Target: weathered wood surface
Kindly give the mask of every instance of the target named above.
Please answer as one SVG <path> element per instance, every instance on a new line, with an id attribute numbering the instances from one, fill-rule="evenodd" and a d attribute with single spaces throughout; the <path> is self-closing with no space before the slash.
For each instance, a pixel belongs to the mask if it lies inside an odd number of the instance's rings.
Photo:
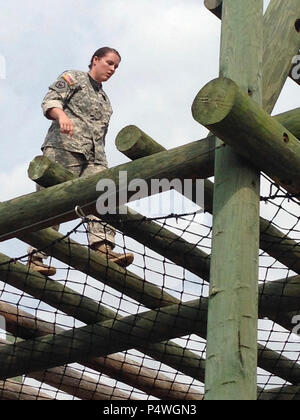
<path id="1" fill-rule="evenodd" d="M 179 399 L 184 399 L 188 400 L 197 399 L 202 399 L 201 394 L 189 386 L 173 382 L 170 377 L 159 372 L 155 369 L 146 368 L 127 356 L 114 354 L 104 358 L 94 358 L 84 363 L 84 365 L 98 372 L 103 373 L 116 380 L 127 384 L 157 398 L 174 400 Z M 5 317 L 7 331 L 24 339 L 28 339 L 53 334 L 58 334 L 64 331 L 64 329 L 55 324 L 39 319 L 31 314 L 27 313 L 12 305 L 0 301 L 0 315 Z M 204 368 L 192 352 L 182 349 L 185 360 L 187 357 L 195 364 L 194 371 L 200 378 L 202 370 L 202 380 L 204 383 Z M 122 400 L 126 394 L 121 392 L 119 396 Z M 178 365 L 178 360 L 175 360 L 174 366 Z M 166 353 L 168 350 L 168 346 L 166 346 Z M 175 357 L 173 353 L 170 357 Z"/>
<path id="2" fill-rule="evenodd" d="M 118 134 L 115 141 L 117 149 L 124 154 L 134 160 L 157 153 L 164 151 L 165 149 L 149 136 L 137 127 L 133 125 L 130 125 L 121 130 Z"/>
<path id="3" fill-rule="evenodd" d="M 222 18 L 222 0 L 204 0 L 204 3 L 207 9 L 209 10 L 214 14 L 220 19 Z"/>
<path id="4" fill-rule="evenodd" d="M 255 167 L 250 165 L 229 146 L 216 151 L 215 162 L 214 213 L 210 278 L 210 293 L 208 309 L 207 346 L 205 392 L 205 399 L 210 400 L 257 400 L 257 350 L 258 278 L 259 240 L 260 172 Z M 220 76 L 232 78 L 246 94 L 250 94 L 253 102 L 262 104 L 263 13 L 263 0 L 255 0 L 248 2 L 232 0 L 222 0 L 222 29 L 220 63 Z M 219 140 L 216 144 L 222 144 Z M 211 130 L 215 135 L 219 135 Z"/>
<path id="5" fill-rule="evenodd" d="M 299 52 L 300 45 L 299 22 L 295 28 L 295 23 L 300 15 L 300 0 L 291 0 L 283 2 L 282 0 L 271 0 L 264 17 L 264 43 L 263 66 L 263 106 L 270 114 L 273 109 L 284 85 L 287 77 L 293 75 L 291 74 L 293 67 L 292 63 L 294 58 Z M 205 6 L 220 19 L 222 18 L 222 0 L 204 0 Z M 295 82 L 299 84 L 299 80 L 292 78 Z"/>
<path id="6" fill-rule="evenodd" d="M 128 183 L 137 179 L 143 179 L 148 185 L 148 191 L 145 191 L 146 196 L 151 194 L 151 179 L 164 178 L 169 180 L 193 178 L 197 176 L 202 179 L 213 175 L 214 150 L 208 150 L 208 142 L 197 141 L 190 144 L 151 156 L 140 159 L 134 162 L 127 163 L 88 177 L 83 177 L 5 202 L 0 204 L 0 240 L 2 241 L 16 236 L 27 231 L 38 230 L 76 218 L 75 207 L 80 206 L 87 215 L 96 212 L 96 203 L 102 193 L 97 190 L 96 186 L 100 180 L 111 180 L 116 187 L 117 194 L 122 187 L 120 183 L 120 172 L 127 172 Z M 137 191 L 130 191 L 127 199 L 135 195 Z"/>
<path id="7" fill-rule="evenodd" d="M 230 78 L 218 78 L 209 83 L 199 92 L 193 104 L 193 115 L 195 119 L 217 135 L 227 144 L 231 146 L 249 162 L 267 174 L 276 182 L 282 186 L 291 194 L 300 194 L 300 142 L 295 136 L 250 99 Z"/>
<path id="8" fill-rule="evenodd" d="M 136 347 L 147 350 L 149 343 L 186 335 L 193 331 L 197 331 L 201 334 L 205 333 L 206 328 L 205 315 L 205 299 L 203 299 L 177 305 L 173 305 L 153 311 L 149 311 L 142 314 L 134 315 L 120 319 L 115 319 L 99 324 L 93 324 L 56 335 L 52 335 L 25 341 L 12 346 L 6 346 L 0 349 L 0 379 L 19 375 L 29 371 L 41 370 L 74 362 L 80 362 L 95 357 L 104 356 Z"/>
<path id="9" fill-rule="evenodd" d="M 262 391 L 260 394 L 258 399 L 261 401 L 299 401 L 300 399 L 300 386 L 294 385 L 287 385 L 287 386 L 275 388 L 267 390 Z"/>
<path id="10" fill-rule="evenodd" d="M 263 68 L 263 108 L 269 113 L 271 113 L 276 103 L 292 67 L 292 59 L 298 53 L 300 46 L 300 34 L 296 30 L 295 23 L 300 14 L 300 0 L 291 0 L 287 1 L 277 0 L 271 0 L 264 17 L 264 45 Z"/>
<path id="11" fill-rule="evenodd" d="M 156 311 L 150 311 L 140 315 L 127 317 L 121 320 L 113 320 L 109 323 L 96 324 L 55 335 L 48 335 L 44 337 L 19 343 L 15 346 L 8 346 L 0 350 L 0 377 L 5 376 L 18 375 L 34 370 L 47 368 L 68 363 L 74 360 L 86 360 L 98 353 L 103 355 L 133 346 L 133 342 L 139 341 L 142 352 L 146 342 L 158 340 L 158 336 L 167 338 L 174 335 L 196 332 L 205 338 L 207 301 L 204 297 L 200 300 L 172 306 Z M 268 370 L 276 375 L 293 383 L 298 383 L 300 379 L 300 368 L 293 362 L 271 350 L 267 349 L 263 346 L 259 346 L 259 353 L 260 365 L 263 369 Z M 10 356 L 14 359 L 14 365 L 9 367 Z M 200 325 L 199 319 L 203 320 Z M 184 324 L 181 319 L 185 319 Z"/>
<path id="12" fill-rule="evenodd" d="M 0 279 L 5 282 L 17 288 L 26 292 L 71 316 L 87 324 L 93 324 L 93 323 L 109 319 L 115 320 L 119 318 L 115 312 L 87 297 L 83 296 L 69 288 L 62 285 L 52 279 L 46 278 L 42 275 L 17 262 L 10 263 L 10 258 L 0 253 Z M 147 347 L 139 350 L 153 357 L 157 357 L 158 360 L 164 359 L 164 363 L 169 364 L 174 368 L 188 374 L 195 371 L 194 366 L 195 360 L 198 360 L 201 365 L 201 358 L 192 352 L 185 352 L 182 347 L 173 342 L 166 342 L 162 343 L 148 343 Z M 158 307 L 163 306 L 168 300 L 169 304 L 175 303 L 179 303 L 178 299 L 164 293 L 164 303 L 162 300 L 156 301 Z M 141 293 L 138 300 L 142 303 L 147 300 L 149 304 L 146 293 Z M 126 283 L 126 275 L 124 279 Z"/>
<path id="13" fill-rule="evenodd" d="M 106 385 L 100 383 L 90 376 L 69 367 L 65 366 L 63 367 L 56 367 L 46 371 L 34 372 L 29 372 L 27 376 L 40 382 L 45 383 L 72 396 L 85 400 L 127 400 L 132 399 L 130 394 L 119 390 L 114 387 Z M 38 396 L 42 399 L 43 392 L 39 396 L 39 390 L 35 389 L 31 396 Z M 10 343 L 6 340 L 0 339 L 0 345 L 7 345 Z M 1 394 L 1 384 L 0 386 L 0 396 Z"/>

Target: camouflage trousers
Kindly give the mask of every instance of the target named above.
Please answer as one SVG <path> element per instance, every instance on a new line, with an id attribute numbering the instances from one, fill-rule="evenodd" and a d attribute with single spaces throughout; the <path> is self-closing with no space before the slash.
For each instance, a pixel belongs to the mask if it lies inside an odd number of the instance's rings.
<path id="1" fill-rule="evenodd" d="M 107 167 L 103 165 L 95 163 L 86 159 L 85 155 L 78 153 L 50 147 L 46 147 L 43 151 L 43 155 L 49 159 L 63 165 L 68 170 L 78 177 L 84 176 L 88 176 L 107 169 Z M 105 242 L 110 244 L 113 248 L 115 241 L 115 232 L 114 228 L 104 223 L 99 223 L 99 219 L 93 215 L 89 215 L 88 218 L 92 220 L 88 224 L 88 233 L 89 245 L 100 244 Z M 35 257 L 40 258 L 47 258 L 47 254 L 44 252 L 35 253 Z M 30 247 L 28 250 L 28 254 L 36 252 L 35 248 Z M 51 227 L 57 231 L 59 230 L 59 225 Z M 44 188 L 38 185 L 36 186 L 37 191 L 38 191 Z"/>

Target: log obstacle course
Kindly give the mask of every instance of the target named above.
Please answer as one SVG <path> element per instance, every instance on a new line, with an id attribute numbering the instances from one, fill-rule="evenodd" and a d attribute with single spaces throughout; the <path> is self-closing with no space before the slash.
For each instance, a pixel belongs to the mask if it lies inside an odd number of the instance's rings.
<path id="1" fill-rule="evenodd" d="M 40 155 L 32 161 L 28 170 L 29 178 L 46 189 L 0 203 L 0 241 L 16 238 L 40 250 L 45 250 L 58 268 L 58 274 L 51 279 L 34 272 L 25 263 L 26 257 L 17 258 L 0 254 L 0 280 L 3 284 L 0 301 L 0 314 L 7 332 L 18 338 L 17 343 L 0 340 L 0 399 L 49 400 L 62 397 L 90 400 L 132 400 L 155 398 L 165 400 L 251 400 L 298 399 L 300 383 L 299 345 L 300 321 L 300 224 L 299 209 L 300 187 L 300 108 L 270 116 L 287 78 L 293 75 L 293 59 L 300 47 L 299 20 L 300 0 L 272 0 L 263 15 L 263 0 L 204 0 L 205 7 L 222 20 L 220 77 L 202 86 L 192 105 L 193 118 L 211 131 L 207 138 L 168 150 L 134 124 L 121 130 L 116 139 L 116 147 L 131 161 L 89 177 L 78 178 L 58 164 Z M 123 189 L 118 174 L 125 171 L 129 182 L 140 179 L 150 187 L 153 179 L 193 179 L 192 200 L 196 202 L 197 179 L 204 179 L 204 212 L 213 216 L 212 225 L 197 221 L 197 213 L 150 219 L 132 210 L 120 211 L 126 203 L 119 200 L 117 214 L 101 216 L 101 223 L 116 227 L 119 237 L 119 246 L 128 248 L 129 242 L 137 262 L 126 270 L 110 262 L 73 237 L 86 233 L 86 216 L 70 233 L 62 234 L 53 230 L 51 226 L 78 218 L 78 206 L 83 215 L 97 214 L 96 202 L 101 193 L 96 188 L 99 181 L 108 179 L 114 182 L 117 193 Z M 268 187 L 268 197 L 261 196 L 260 183 Z M 128 191 L 127 200 L 134 196 L 134 191 Z M 264 216 L 265 202 L 271 207 Z M 285 227 L 285 215 L 289 221 Z"/>

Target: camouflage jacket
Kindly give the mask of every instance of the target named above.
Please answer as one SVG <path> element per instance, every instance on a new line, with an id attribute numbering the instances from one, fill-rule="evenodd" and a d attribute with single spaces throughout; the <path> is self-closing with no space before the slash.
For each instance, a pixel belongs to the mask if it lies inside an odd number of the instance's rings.
<path id="1" fill-rule="evenodd" d="M 73 123 L 74 129 L 74 133 L 73 138 L 66 134 L 61 134 L 59 125 L 57 121 L 53 121 L 42 147 L 53 147 L 84 154 L 87 160 L 107 166 L 107 164 L 104 147 L 107 130 L 112 111 L 110 101 L 100 85 L 99 91 L 95 91 L 89 79 L 88 73 L 80 71 L 66 71 L 51 85 L 42 103 L 42 108 L 45 116 L 47 117 L 47 111 L 52 108 L 59 108 L 63 110 Z"/>

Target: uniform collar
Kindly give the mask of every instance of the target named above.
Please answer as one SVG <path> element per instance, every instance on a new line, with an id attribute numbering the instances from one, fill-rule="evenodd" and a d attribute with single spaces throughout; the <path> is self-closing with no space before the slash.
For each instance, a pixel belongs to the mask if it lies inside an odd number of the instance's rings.
<path id="1" fill-rule="evenodd" d="M 102 83 L 98 83 L 95 79 L 92 78 L 88 72 L 88 77 L 90 82 L 92 86 L 95 91 L 95 92 L 99 92 L 102 88 Z"/>

